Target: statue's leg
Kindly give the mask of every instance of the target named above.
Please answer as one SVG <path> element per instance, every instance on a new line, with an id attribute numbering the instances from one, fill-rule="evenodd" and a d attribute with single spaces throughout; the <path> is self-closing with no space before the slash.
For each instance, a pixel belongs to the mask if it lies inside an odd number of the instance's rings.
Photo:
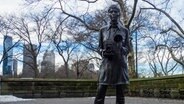
<path id="1" fill-rule="evenodd" d="M 94 104 L 104 104 L 104 101 L 107 88 L 107 85 L 99 85 L 97 90 L 97 94 L 95 99 Z"/>
<path id="2" fill-rule="evenodd" d="M 116 104 L 125 104 L 124 91 L 124 89 L 122 85 L 116 85 Z"/>

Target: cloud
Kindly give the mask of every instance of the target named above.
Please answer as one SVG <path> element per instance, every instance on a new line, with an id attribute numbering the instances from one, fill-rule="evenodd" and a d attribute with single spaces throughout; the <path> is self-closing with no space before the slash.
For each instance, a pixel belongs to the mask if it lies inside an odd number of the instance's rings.
<path id="1" fill-rule="evenodd" d="M 23 5 L 23 0 L 0 0 L 0 14 L 4 14 L 15 13 L 16 12 L 16 13 L 20 13 L 21 10 L 22 12 L 22 8 L 21 5 Z M 18 12 L 15 11 L 20 11 Z"/>

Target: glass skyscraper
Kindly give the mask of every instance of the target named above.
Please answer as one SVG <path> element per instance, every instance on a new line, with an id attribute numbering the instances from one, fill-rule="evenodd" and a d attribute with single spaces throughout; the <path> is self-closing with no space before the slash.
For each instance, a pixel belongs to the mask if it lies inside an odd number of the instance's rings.
<path id="1" fill-rule="evenodd" d="M 3 48 L 3 76 L 12 76 L 13 60 L 12 62 L 13 56 L 13 48 L 12 43 L 13 45 L 12 41 L 12 37 L 6 35 L 5 37 L 4 35 Z"/>

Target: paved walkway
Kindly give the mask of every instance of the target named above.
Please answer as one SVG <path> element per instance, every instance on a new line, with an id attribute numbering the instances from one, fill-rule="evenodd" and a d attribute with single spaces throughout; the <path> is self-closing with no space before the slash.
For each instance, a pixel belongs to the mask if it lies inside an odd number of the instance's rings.
<path id="1" fill-rule="evenodd" d="M 0 102 L 0 104 L 93 104 L 94 98 L 95 97 L 91 97 L 87 98 L 52 98 L 48 99 L 50 98 L 40 99 L 29 99 L 20 101 L 12 102 L 7 102 L 9 101 L 4 102 Z M 126 100 L 126 104 L 184 104 L 184 100 L 167 99 L 150 98 L 146 98 L 132 97 L 127 97 L 125 98 Z M 115 104 L 115 97 L 107 97 L 105 101 L 105 104 Z"/>

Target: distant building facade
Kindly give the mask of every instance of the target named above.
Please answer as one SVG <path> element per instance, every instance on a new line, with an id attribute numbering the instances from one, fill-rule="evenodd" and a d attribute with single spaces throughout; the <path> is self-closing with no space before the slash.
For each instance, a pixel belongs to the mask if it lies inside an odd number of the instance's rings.
<path id="1" fill-rule="evenodd" d="M 46 50 L 45 54 L 44 52 L 43 61 L 41 63 L 41 77 L 45 77 L 43 78 L 49 77 L 53 77 L 53 76 L 55 72 L 55 54 L 53 50 L 51 51 Z"/>
<path id="2" fill-rule="evenodd" d="M 17 77 L 17 74 L 18 62 L 16 59 L 13 59 L 13 76 L 16 77 Z"/>
<path id="3" fill-rule="evenodd" d="M 8 36 L 4 36 L 3 47 L 4 47 L 3 50 L 3 57 L 4 55 L 3 62 L 3 76 L 12 76 L 13 60 L 12 62 L 13 56 L 13 48 L 12 37 Z"/>
<path id="4" fill-rule="evenodd" d="M 37 49 L 37 45 L 32 44 L 30 45 L 31 44 L 26 44 L 25 46 L 24 44 L 23 53 L 23 64 L 22 77 L 27 78 L 31 78 L 35 77 L 34 71 L 33 66 L 34 68 L 34 63 L 33 54 L 36 54 Z"/>

